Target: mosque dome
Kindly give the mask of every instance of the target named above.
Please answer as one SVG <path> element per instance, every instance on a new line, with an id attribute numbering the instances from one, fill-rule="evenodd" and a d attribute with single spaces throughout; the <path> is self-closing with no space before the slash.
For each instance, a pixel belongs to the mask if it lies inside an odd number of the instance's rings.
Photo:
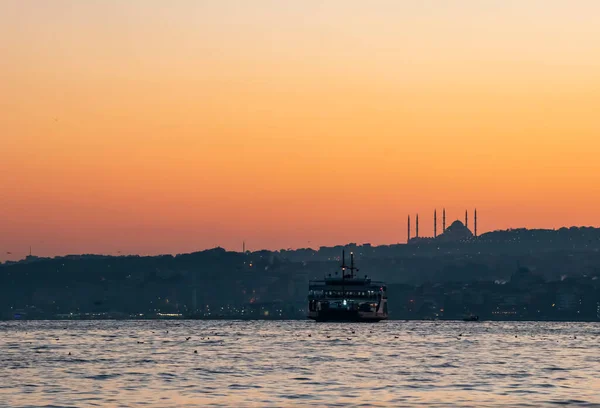
<path id="1" fill-rule="evenodd" d="M 459 220 L 455 220 L 438 238 L 438 240 L 451 242 L 467 240 L 473 238 L 473 233 Z"/>

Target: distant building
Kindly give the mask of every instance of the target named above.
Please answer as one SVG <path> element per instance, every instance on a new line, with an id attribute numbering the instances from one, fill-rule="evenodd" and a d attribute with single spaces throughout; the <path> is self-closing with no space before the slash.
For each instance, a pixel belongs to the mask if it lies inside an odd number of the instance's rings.
<path id="1" fill-rule="evenodd" d="M 528 268 L 524 267 L 519 267 L 517 271 L 513 273 L 510 279 L 510 283 L 516 287 L 520 289 L 531 289 L 533 286 L 545 283 L 543 277 L 537 274 L 532 273 Z"/>
<path id="2" fill-rule="evenodd" d="M 443 242 L 456 242 L 468 240 L 472 239 L 474 235 L 460 220 L 456 220 L 441 234 L 436 239 Z"/>
<path id="3" fill-rule="evenodd" d="M 574 311 L 579 309 L 581 305 L 581 299 L 577 294 L 567 290 L 560 290 L 556 297 L 556 306 L 558 310 L 565 311 Z"/>
<path id="4" fill-rule="evenodd" d="M 440 234 L 435 237 L 415 237 L 410 239 L 408 243 L 415 244 L 420 243 L 418 244 L 441 242 L 460 242 L 472 240 L 474 237 L 473 233 L 460 221 L 456 220 Z"/>

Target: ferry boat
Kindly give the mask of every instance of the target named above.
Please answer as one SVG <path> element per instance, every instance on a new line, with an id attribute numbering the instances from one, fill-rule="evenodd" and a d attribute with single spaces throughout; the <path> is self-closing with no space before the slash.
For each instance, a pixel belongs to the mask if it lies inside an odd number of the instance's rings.
<path id="1" fill-rule="evenodd" d="M 387 288 L 384 282 L 371 280 L 366 274 L 363 278 L 354 275 L 360 270 L 355 267 L 353 252 L 350 256 L 351 262 L 349 267 L 345 263 L 345 250 L 342 254 L 341 275 L 338 271 L 333 276 L 329 275 L 322 280 L 315 280 L 309 281 L 308 307 L 308 318 L 321 322 L 377 322 L 388 318 L 387 295 Z"/>

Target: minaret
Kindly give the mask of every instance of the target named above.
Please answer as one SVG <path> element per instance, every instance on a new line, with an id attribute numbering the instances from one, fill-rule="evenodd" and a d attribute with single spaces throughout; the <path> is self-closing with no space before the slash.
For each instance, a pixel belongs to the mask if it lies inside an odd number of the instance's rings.
<path id="1" fill-rule="evenodd" d="M 411 230 L 410 219 L 410 215 L 408 215 L 408 229 L 407 238 L 407 242 L 408 244 L 410 240 Z"/>
<path id="2" fill-rule="evenodd" d="M 447 231 L 446 230 L 446 218 L 445 207 L 443 210 L 443 223 L 442 228 L 443 226 L 443 232 Z"/>
<path id="3" fill-rule="evenodd" d="M 416 218 L 416 238 L 420 237 L 419 236 L 419 218 L 417 213 Z"/>
<path id="4" fill-rule="evenodd" d="M 468 230 L 468 213 L 466 209 L 465 212 L 465 226 Z"/>
<path id="5" fill-rule="evenodd" d="M 438 237 L 437 236 L 437 214 L 435 208 L 434 210 L 434 238 Z"/>
<path id="6" fill-rule="evenodd" d="M 477 237 L 477 211 L 475 207 L 474 214 L 474 235 L 476 239 Z"/>

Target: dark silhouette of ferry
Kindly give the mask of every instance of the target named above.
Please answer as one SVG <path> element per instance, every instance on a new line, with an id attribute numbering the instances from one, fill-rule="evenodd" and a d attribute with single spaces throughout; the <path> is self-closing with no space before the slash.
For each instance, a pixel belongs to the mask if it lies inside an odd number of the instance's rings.
<path id="1" fill-rule="evenodd" d="M 339 322 L 377 322 L 388 318 L 387 297 L 387 288 L 384 282 L 371 280 L 366 274 L 363 278 L 354 275 L 360 270 L 354 266 L 354 254 L 351 252 L 351 263 L 349 267 L 345 264 L 345 250 L 342 254 L 341 276 L 337 271 L 334 276 L 329 275 L 322 280 L 309 281 L 308 308 L 308 318 L 322 322 L 328 321 Z"/>

